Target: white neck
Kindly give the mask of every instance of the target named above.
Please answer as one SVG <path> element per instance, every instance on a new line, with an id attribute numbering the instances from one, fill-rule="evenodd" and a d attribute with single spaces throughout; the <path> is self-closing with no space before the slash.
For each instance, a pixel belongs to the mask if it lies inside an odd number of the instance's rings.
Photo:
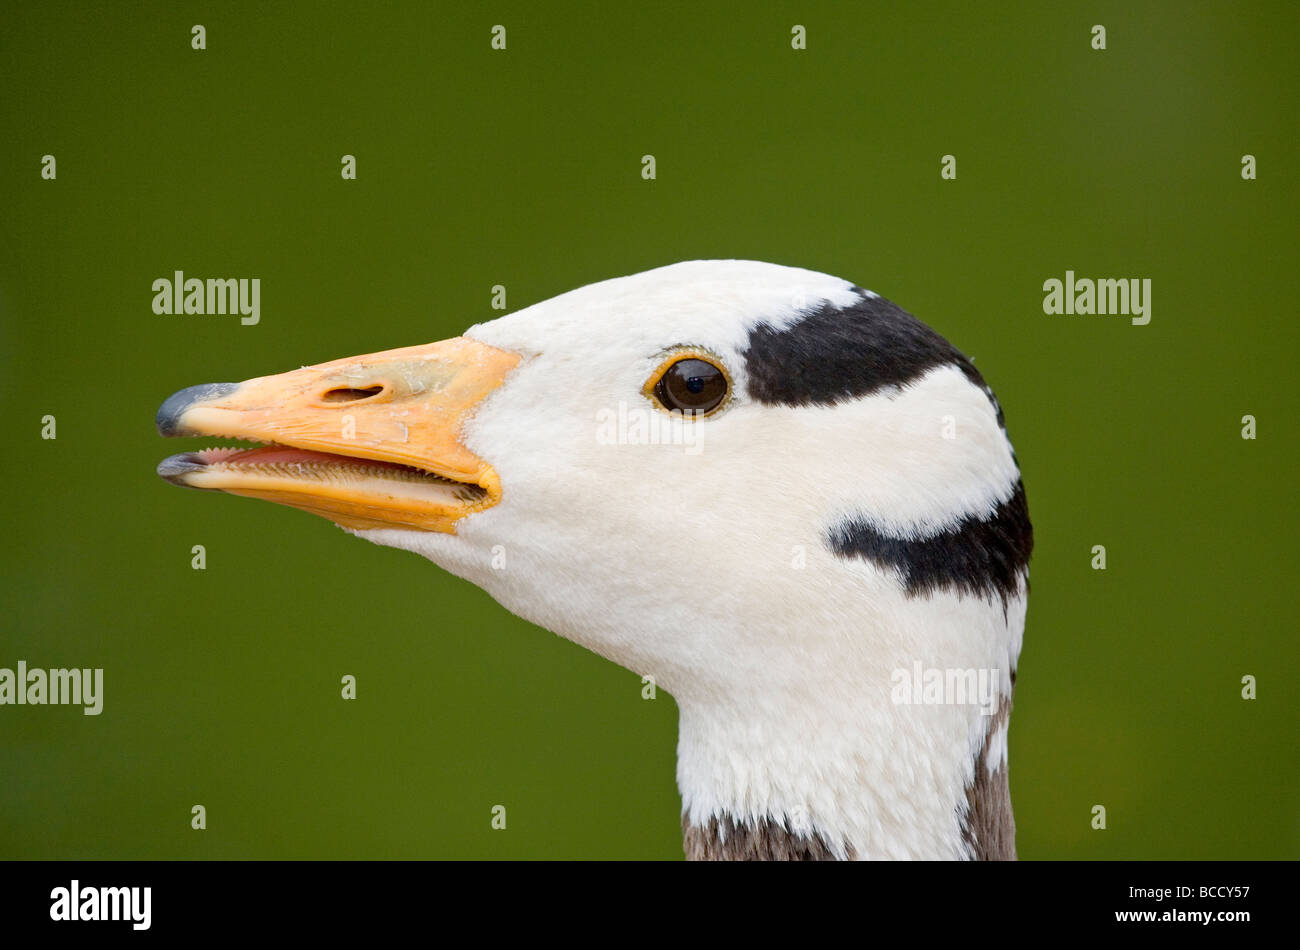
<path id="1" fill-rule="evenodd" d="M 1013 600 L 1004 621 L 1000 603 L 994 613 L 970 600 L 964 602 L 990 621 L 984 630 L 929 638 L 933 656 L 919 656 L 904 634 L 893 643 L 898 652 L 856 664 L 847 661 L 822 670 L 818 679 L 767 687 L 747 696 L 710 700 L 679 697 L 680 719 L 677 776 L 686 824 L 705 829 L 713 822 L 756 828 L 765 822 L 799 836 L 821 839 L 834 857 L 866 859 L 961 859 L 974 857 L 967 817 L 971 787 L 1000 769 L 1005 781 L 1005 727 L 1012 666 L 1023 626 L 1024 600 Z M 928 669 L 996 669 L 993 709 L 972 703 L 896 704 L 894 669 L 912 670 L 914 656 Z M 921 602 L 919 612 L 932 613 L 942 602 Z M 1007 628 L 1015 630 L 1014 652 L 1008 649 Z"/>

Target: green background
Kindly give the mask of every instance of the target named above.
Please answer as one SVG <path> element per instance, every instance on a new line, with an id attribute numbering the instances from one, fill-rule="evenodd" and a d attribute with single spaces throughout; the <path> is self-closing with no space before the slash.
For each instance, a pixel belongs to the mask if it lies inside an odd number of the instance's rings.
<path id="1" fill-rule="evenodd" d="M 4 3 L 0 27 L 0 418 L 4 425 L 1 665 L 105 667 L 105 713 L 94 719 L 71 707 L 0 707 L 0 857 L 681 857 L 672 698 L 642 701 L 639 678 L 521 620 L 419 557 L 357 541 L 317 517 L 244 499 L 177 491 L 152 473 L 160 457 L 197 446 L 158 440 L 152 418 L 161 400 L 183 385 L 264 375 L 338 357 L 436 340 L 490 317 L 490 286 L 504 283 L 514 310 L 584 283 L 690 258 L 743 257 L 805 266 L 851 279 L 900 303 L 966 350 L 998 391 L 1023 468 L 1038 542 L 1010 746 L 1022 858 L 1296 857 L 1300 852 L 1295 695 L 1297 181 L 1295 177 L 1300 4 L 788 4 L 723 6 L 475 4 L 38 4 Z M 155 316 L 151 282 L 174 272 L 262 279 L 262 323 L 244 328 L 234 316 Z M 1152 278 L 1152 323 L 1136 328 L 1123 316 L 1045 316 L 1042 283 L 1070 268 L 1082 276 Z M 341 674 L 358 676 L 359 699 L 339 699 Z M 1108 547 L 1108 571 L 1089 569 L 1092 545 Z M 490 829 L 491 805 L 508 806 L 508 830 Z M 1107 26 L 1108 50 L 1090 49 L 1091 24 Z M 790 49 L 792 24 L 808 27 L 808 50 Z M 1244 153 L 1258 156 L 1259 180 L 1241 180 Z M 207 806 L 208 830 L 190 830 L 193 803 Z M 190 569 L 191 545 L 207 546 L 207 571 Z M 958 180 L 940 180 L 942 155 L 957 156 Z M 358 180 L 341 180 L 341 155 L 357 156 Z M 1258 676 L 1258 700 L 1240 698 L 1242 675 Z M 489 30 L 506 25 L 508 50 L 491 51 Z M 1258 440 L 1239 437 L 1244 413 L 1258 417 Z M 1092 805 L 1108 807 L 1108 830 L 1091 830 Z M 58 179 L 40 179 L 41 155 L 56 155 Z M 57 441 L 40 439 L 42 415 L 57 416 Z M 193 23 L 207 27 L 207 50 L 190 49 Z M 645 153 L 657 156 L 657 181 L 639 176 Z"/>

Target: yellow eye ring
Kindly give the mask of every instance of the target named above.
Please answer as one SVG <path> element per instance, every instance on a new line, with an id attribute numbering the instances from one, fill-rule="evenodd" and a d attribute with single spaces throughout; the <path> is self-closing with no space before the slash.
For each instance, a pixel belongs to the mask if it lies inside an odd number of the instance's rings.
<path id="1" fill-rule="evenodd" d="M 729 403 L 733 388 L 732 380 L 721 359 L 707 350 L 697 347 L 683 347 L 674 350 L 662 361 L 643 386 L 642 392 L 657 408 L 670 413 L 680 413 L 693 418 L 702 418 L 716 413 Z"/>

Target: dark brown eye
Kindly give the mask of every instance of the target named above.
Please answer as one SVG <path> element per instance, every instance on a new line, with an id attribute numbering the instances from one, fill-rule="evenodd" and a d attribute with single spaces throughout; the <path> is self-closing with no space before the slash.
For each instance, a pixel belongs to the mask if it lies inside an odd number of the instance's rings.
<path id="1" fill-rule="evenodd" d="M 687 414 L 703 415 L 718 407 L 727 396 L 729 385 L 726 374 L 715 364 L 702 358 L 686 357 L 673 363 L 663 372 L 654 388 L 655 396 L 665 408 Z"/>

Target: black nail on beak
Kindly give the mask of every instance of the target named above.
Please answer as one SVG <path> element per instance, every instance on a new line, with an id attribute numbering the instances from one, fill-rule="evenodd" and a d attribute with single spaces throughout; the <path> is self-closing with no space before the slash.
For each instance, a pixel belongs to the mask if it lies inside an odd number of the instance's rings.
<path id="1" fill-rule="evenodd" d="M 168 397 L 158 411 L 156 418 L 156 426 L 160 435 L 166 437 L 180 436 L 184 434 L 179 425 L 179 419 L 188 408 L 197 403 L 216 399 L 229 394 L 238 388 L 239 383 L 213 383 L 191 386 L 181 390 Z"/>

